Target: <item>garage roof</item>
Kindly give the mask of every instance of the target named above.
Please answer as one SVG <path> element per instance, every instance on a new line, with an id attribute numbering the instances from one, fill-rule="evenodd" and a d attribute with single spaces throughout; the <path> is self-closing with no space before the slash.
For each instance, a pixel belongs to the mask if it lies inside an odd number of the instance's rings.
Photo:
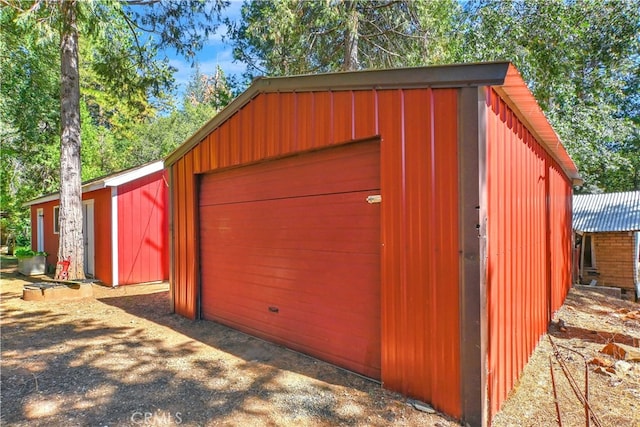
<path id="1" fill-rule="evenodd" d="M 583 195 L 575 195 L 573 199 L 573 228 L 578 231 L 591 232 L 640 231 L 640 191 L 634 191 L 630 192 L 625 192 Z"/>
<path id="2" fill-rule="evenodd" d="M 165 166 L 171 166 L 229 118 L 254 98 L 263 93 L 289 92 L 364 90 L 404 89 L 417 88 L 456 88 L 490 86 L 494 88 L 527 126 L 537 139 L 558 162 L 568 177 L 576 183 L 581 182 L 578 171 L 526 84 L 515 67 L 510 62 L 490 62 L 484 63 L 462 64 L 380 70 L 370 70 L 284 77 L 257 78 L 248 89 L 236 98 L 224 109 L 205 124 L 165 159 Z"/>

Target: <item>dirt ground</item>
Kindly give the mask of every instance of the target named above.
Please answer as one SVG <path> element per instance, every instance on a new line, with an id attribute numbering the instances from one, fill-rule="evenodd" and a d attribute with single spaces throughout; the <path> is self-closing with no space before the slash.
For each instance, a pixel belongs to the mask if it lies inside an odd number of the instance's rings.
<path id="1" fill-rule="evenodd" d="M 29 302 L 21 300 L 23 284 L 42 280 L 20 276 L 15 271 L 15 263 L 3 258 L 0 284 L 1 300 L 1 402 L 0 424 L 10 426 L 105 426 L 178 425 L 281 426 L 286 425 L 319 426 L 347 425 L 352 426 L 456 426 L 456 422 L 444 416 L 417 411 L 402 396 L 382 389 L 379 384 L 319 361 L 210 322 L 189 320 L 169 313 L 168 284 L 128 286 L 112 289 L 94 285 L 94 298 L 56 302 Z M 552 326 L 550 336 L 558 344 L 577 350 L 588 358 L 596 356 L 613 363 L 616 359 L 598 352 L 605 342 L 613 341 L 633 344 L 635 338 L 640 338 L 640 318 L 633 318 L 640 305 L 586 292 L 573 291 L 559 315 L 567 324 L 566 332 Z M 557 426 L 549 366 L 551 346 L 546 335 L 542 340 L 514 391 L 494 420 L 494 426 Z M 604 426 L 640 426 L 640 362 L 613 365 L 614 373 L 599 374 L 589 365 L 590 403 Z M 563 377 L 556 361 L 554 368 L 564 426 L 584 425 L 583 411 Z M 567 362 L 573 370 L 580 368 L 576 354 Z"/>
<path id="2" fill-rule="evenodd" d="M 562 426 L 585 426 L 585 411 L 572 389 L 569 378 L 574 379 L 580 393 L 585 394 L 585 361 L 587 362 L 588 378 L 588 402 L 602 427 L 640 427 L 640 361 L 622 361 L 600 351 L 609 343 L 637 346 L 640 339 L 640 304 L 606 296 L 595 292 L 572 289 L 563 306 L 556 315 L 547 335 L 542 338 L 514 389 L 493 421 L 493 426 L 557 426 L 557 412 L 554 402 L 554 389 L 551 376 L 551 365 L 553 369 Z M 555 343 L 560 359 L 565 362 L 569 375 L 565 375 L 555 355 L 551 342 Z M 560 329 L 559 320 L 563 321 L 564 327 Z M 590 426 L 597 426 L 596 422 L 591 422 Z"/>
<path id="3" fill-rule="evenodd" d="M 421 412 L 408 405 L 402 396 L 382 389 L 379 384 L 319 361 L 210 322 L 189 320 L 169 313 L 168 284 L 126 286 L 115 289 L 94 285 L 94 298 L 59 302 L 22 301 L 21 297 L 26 278 L 15 273 L 15 268 L 4 260 L 0 283 L 2 316 L 0 325 L 2 338 L 1 389 L 2 402 L 0 424 L 4 426 L 127 426 L 157 425 L 206 426 L 220 425 L 237 426 L 323 426 L 346 425 L 360 426 L 413 425 L 448 427 L 458 424 L 442 415 Z"/>

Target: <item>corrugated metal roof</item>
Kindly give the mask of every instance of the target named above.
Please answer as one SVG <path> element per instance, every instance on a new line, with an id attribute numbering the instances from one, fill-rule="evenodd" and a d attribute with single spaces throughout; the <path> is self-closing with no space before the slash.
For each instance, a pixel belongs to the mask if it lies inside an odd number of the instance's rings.
<path id="1" fill-rule="evenodd" d="M 166 157 L 165 166 L 171 166 L 213 131 L 257 96 L 264 93 L 302 92 L 313 91 L 331 91 L 410 88 L 454 88 L 491 86 L 504 98 L 515 113 L 527 126 L 536 138 L 559 163 L 567 176 L 575 182 L 582 182 L 576 167 L 524 81 L 515 67 L 510 62 L 487 62 L 379 70 L 369 70 L 283 77 L 257 78 L 248 89 L 236 98 L 224 109 L 206 123 L 180 146 Z"/>
<path id="2" fill-rule="evenodd" d="M 573 228 L 580 231 L 589 232 L 634 231 L 640 231 L 640 191 L 633 191 L 631 192 L 625 192 L 583 195 L 575 195 L 573 199 Z"/>

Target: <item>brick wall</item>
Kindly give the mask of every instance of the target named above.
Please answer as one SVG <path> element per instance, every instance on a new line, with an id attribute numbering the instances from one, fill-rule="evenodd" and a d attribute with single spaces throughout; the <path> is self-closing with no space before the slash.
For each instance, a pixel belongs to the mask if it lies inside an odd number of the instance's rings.
<path id="1" fill-rule="evenodd" d="M 633 233 L 625 232 L 611 232 L 607 233 L 599 233 L 591 234 L 594 247 L 596 269 L 600 276 L 595 276 L 585 275 L 586 280 L 596 279 L 601 286 L 612 286 L 631 289 L 635 289 L 634 282 L 634 262 L 635 242 Z"/>

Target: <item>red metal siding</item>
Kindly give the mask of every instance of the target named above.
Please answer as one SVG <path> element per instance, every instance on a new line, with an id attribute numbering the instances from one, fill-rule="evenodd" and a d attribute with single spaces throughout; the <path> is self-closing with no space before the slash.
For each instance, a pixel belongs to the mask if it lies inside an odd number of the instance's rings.
<path id="1" fill-rule="evenodd" d="M 332 100 L 333 94 L 328 92 L 319 92 L 313 93 L 314 99 L 314 104 L 315 108 L 313 112 L 315 119 L 314 121 L 319 124 L 314 128 L 315 132 L 313 136 L 315 139 L 315 146 L 320 147 L 328 144 L 332 141 L 334 141 L 333 134 L 333 117 L 332 110 L 330 107 Z M 377 132 L 366 133 L 368 132 L 364 132 L 358 135 L 363 138 L 366 135 L 373 135 Z M 322 106 L 326 106 L 323 109 Z"/>
<path id="2" fill-rule="evenodd" d="M 201 258 L 207 261 L 201 265 L 202 314 L 204 318 L 220 322 L 285 345 L 371 377 L 380 378 L 380 271 L 380 206 L 368 204 L 365 197 L 379 193 L 379 142 L 358 143 L 203 176 L 200 187 L 200 238 Z"/>
<path id="3" fill-rule="evenodd" d="M 551 313 L 561 305 L 570 285 L 570 221 L 571 185 L 560 171 L 557 164 L 541 146 L 504 101 L 492 90 L 486 90 L 487 112 L 486 142 L 487 182 L 487 273 L 488 351 L 487 359 L 489 408 L 490 417 L 495 414 L 518 378 L 530 355 L 547 327 Z"/>
<path id="4" fill-rule="evenodd" d="M 352 140 L 381 136 L 382 234 L 382 358 L 381 362 L 382 378 L 386 387 L 405 392 L 455 416 L 460 416 L 457 220 L 457 110 L 455 89 L 356 91 L 260 94 L 232 116 L 182 158 L 172 165 L 173 229 L 174 234 L 173 291 L 175 311 L 193 319 L 196 315 L 196 295 L 197 217 L 193 214 L 195 196 L 193 156 L 198 159 L 200 172 L 212 171 L 242 163 L 249 163 Z"/>
<path id="5" fill-rule="evenodd" d="M 571 246 L 572 238 L 572 188 L 571 183 L 555 162 L 551 162 L 549 166 L 550 185 L 549 192 L 550 205 L 549 210 L 549 216 L 553 219 L 550 223 L 550 240 L 551 284 L 551 310 L 552 314 L 560 309 L 571 287 L 572 250 Z"/>
<path id="6" fill-rule="evenodd" d="M 193 167 L 192 158 L 192 151 L 179 162 L 173 166 L 173 189 L 172 193 L 174 210 L 173 221 L 174 243 L 173 283 L 181 283 L 173 289 L 174 310 L 179 314 L 192 319 L 196 319 L 196 261 L 196 225 L 194 221 L 195 200 L 194 176 L 191 172 Z"/>
<path id="7" fill-rule="evenodd" d="M 160 171 L 118 187 L 117 201 L 118 205 L 118 285 L 164 280 L 168 278 L 168 194 L 164 171 Z"/>
<path id="8" fill-rule="evenodd" d="M 383 136 L 382 155 L 383 234 L 382 291 L 383 382 L 386 386 L 411 396 L 430 402 L 437 408 L 454 416 L 460 417 L 460 382 L 458 248 L 457 188 L 458 184 L 457 151 L 457 90 L 423 90 L 381 92 L 378 99 L 380 132 Z"/>

